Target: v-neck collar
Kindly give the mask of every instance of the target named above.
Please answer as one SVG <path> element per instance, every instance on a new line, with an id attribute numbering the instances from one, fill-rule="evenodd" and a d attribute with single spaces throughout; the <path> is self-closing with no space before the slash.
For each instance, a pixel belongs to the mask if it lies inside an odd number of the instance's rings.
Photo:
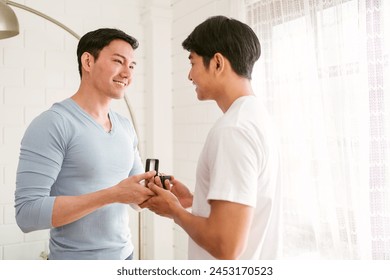
<path id="1" fill-rule="evenodd" d="M 99 123 L 87 112 L 76 102 L 71 98 L 68 98 L 69 101 L 76 110 L 77 110 L 91 122 L 102 132 L 108 135 L 113 135 L 115 131 L 115 123 L 113 115 L 111 109 L 109 110 L 108 115 L 109 118 L 111 123 L 111 127 L 110 131 L 106 131 L 103 126 Z"/>

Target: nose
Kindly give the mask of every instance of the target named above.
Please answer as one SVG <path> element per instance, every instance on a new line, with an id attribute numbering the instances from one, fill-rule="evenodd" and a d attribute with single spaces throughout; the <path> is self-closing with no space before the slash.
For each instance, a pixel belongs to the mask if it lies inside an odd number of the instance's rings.
<path id="1" fill-rule="evenodd" d="M 188 78 L 191 82 L 192 80 L 191 75 L 191 71 L 190 70 L 188 74 Z"/>
<path id="2" fill-rule="evenodd" d="M 121 72 L 121 76 L 124 78 L 128 78 L 130 79 L 132 75 L 132 71 L 133 73 L 132 68 L 131 70 L 128 66 L 124 66 Z"/>

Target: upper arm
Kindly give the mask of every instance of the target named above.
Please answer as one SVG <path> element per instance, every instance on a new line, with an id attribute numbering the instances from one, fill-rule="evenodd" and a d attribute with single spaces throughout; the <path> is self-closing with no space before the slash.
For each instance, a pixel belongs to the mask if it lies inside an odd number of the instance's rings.
<path id="1" fill-rule="evenodd" d="M 209 191 L 207 194 L 207 200 L 222 200 L 234 202 L 247 205 L 254 207 L 256 206 L 258 177 L 261 169 L 261 165 L 259 160 L 261 148 L 253 140 L 244 129 L 225 127 L 214 132 L 214 136 L 208 147 L 207 154 L 207 165 L 209 177 Z"/>
<path id="2" fill-rule="evenodd" d="M 34 120 L 27 129 L 22 140 L 18 167 L 16 177 L 15 203 L 16 213 L 16 220 L 23 231 L 27 231 L 50 228 L 51 226 L 51 213 L 54 202 L 54 198 L 50 196 L 51 188 L 59 173 L 63 158 L 65 146 L 63 140 L 64 133 L 62 124 L 62 120 L 58 114 L 53 112 L 45 112 Z"/>
<path id="3" fill-rule="evenodd" d="M 212 228 L 212 232 L 215 234 L 216 242 L 218 242 L 218 246 L 214 250 L 216 251 L 211 254 L 220 254 L 219 258 L 230 259 L 238 258 L 246 247 L 250 227 L 253 215 L 253 207 L 242 204 L 227 201 L 217 200 L 210 200 L 211 210 L 209 218 L 209 224 Z"/>

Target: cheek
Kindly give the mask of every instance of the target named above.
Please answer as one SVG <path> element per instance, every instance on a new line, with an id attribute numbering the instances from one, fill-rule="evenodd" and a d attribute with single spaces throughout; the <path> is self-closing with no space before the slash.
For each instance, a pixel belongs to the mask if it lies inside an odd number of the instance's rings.
<path id="1" fill-rule="evenodd" d="M 105 68 L 99 67 L 94 69 L 94 73 L 93 73 L 95 77 L 102 77 L 106 75 L 107 69 Z"/>
<path id="2" fill-rule="evenodd" d="M 190 76 L 192 80 L 197 80 L 199 76 L 199 72 L 195 69 L 192 69 L 190 72 Z"/>

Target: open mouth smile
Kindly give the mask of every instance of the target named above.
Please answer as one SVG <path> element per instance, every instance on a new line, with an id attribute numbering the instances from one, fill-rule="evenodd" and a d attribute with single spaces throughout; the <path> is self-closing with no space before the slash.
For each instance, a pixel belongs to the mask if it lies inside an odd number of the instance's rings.
<path id="1" fill-rule="evenodd" d="M 115 80 L 114 81 L 115 83 L 124 87 L 127 86 L 127 83 Z"/>

